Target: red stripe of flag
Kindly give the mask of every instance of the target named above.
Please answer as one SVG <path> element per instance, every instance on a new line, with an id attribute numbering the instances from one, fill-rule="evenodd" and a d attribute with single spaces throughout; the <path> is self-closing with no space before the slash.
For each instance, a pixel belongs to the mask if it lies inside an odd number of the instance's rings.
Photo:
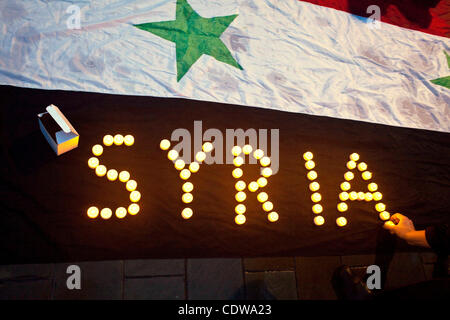
<path id="1" fill-rule="evenodd" d="M 372 5 L 376 5 L 380 7 L 381 15 L 381 21 L 402 27 L 420 31 L 435 35 L 446 37 L 450 37 L 450 0 L 305 0 L 303 1 L 343 11 L 363 17 L 368 17 L 372 15 L 367 13 L 367 8 Z"/>

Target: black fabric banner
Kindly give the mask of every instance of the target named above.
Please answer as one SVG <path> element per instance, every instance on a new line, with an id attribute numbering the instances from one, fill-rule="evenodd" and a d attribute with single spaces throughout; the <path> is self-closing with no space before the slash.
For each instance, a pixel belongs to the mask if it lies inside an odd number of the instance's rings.
<path id="1" fill-rule="evenodd" d="M 368 165 L 389 212 L 401 212 L 412 219 L 418 229 L 449 221 L 450 195 L 450 134 L 394 127 L 354 121 L 267 110 L 258 108 L 179 99 L 109 95 L 75 92 L 36 90 L 2 86 L 0 92 L 2 99 L 2 142 L 0 240 L 0 264 L 143 258 L 333 255 L 372 253 L 378 250 L 388 250 L 393 244 L 391 236 L 384 231 L 373 202 L 347 201 L 350 209 L 343 214 L 348 220 L 348 225 L 342 228 L 336 226 L 338 196 L 349 155 L 356 151 Z M 236 202 L 232 164 L 202 165 L 200 170 L 189 179 L 194 185 L 193 218 L 182 220 L 181 211 L 185 206 L 181 200 L 183 182 L 165 152 L 159 148 L 160 141 L 171 136 L 172 130 L 185 127 L 193 134 L 194 121 L 202 121 L 203 131 L 215 127 L 225 134 L 226 129 L 268 129 L 270 147 L 270 129 L 279 129 L 279 172 L 268 179 L 265 189 L 279 215 L 278 222 L 270 223 L 254 193 L 247 192 L 247 222 L 241 226 L 234 223 Z M 93 144 L 101 143 L 104 134 L 133 134 L 136 143 L 130 147 L 106 147 L 100 160 L 106 167 L 129 171 L 138 184 L 142 196 L 139 214 L 119 219 L 114 216 L 108 220 L 87 218 L 86 210 L 91 206 L 116 208 L 130 203 L 124 184 L 97 177 L 87 164 Z M 58 106 L 81 136 L 78 148 L 57 157 L 39 130 L 37 114 L 43 112 L 50 103 Z M 311 193 L 302 156 L 305 151 L 312 151 L 317 165 L 325 224 L 319 227 L 313 224 Z M 259 174 L 259 165 L 243 165 L 245 182 L 255 181 Z M 357 175 L 351 189 L 367 191 L 367 183 Z M 409 246 L 401 245 L 400 250 L 408 250 Z"/>

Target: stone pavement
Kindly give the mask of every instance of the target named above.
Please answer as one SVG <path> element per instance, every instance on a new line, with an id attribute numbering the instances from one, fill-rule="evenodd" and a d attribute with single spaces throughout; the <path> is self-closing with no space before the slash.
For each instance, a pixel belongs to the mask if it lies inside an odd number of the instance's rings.
<path id="1" fill-rule="evenodd" d="M 436 256 L 428 251 L 415 253 L 395 253 L 380 265 L 379 257 L 371 255 L 304 257 L 258 258 L 228 259 L 178 259 L 156 260 L 124 260 L 72 263 L 80 266 L 82 274 L 81 290 L 68 290 L 66 286 L 67 276 L 66 271 L 68 264 L 0 265 L 0 299 L 164 299 L 264 299 L 268 300 L 317 299 L 337 299 L 330 281 L 333 272 L 339 265 L 346 264 L 363 275 L 367 266 L 377 262 L 384 271 L 384 288 L 396 288 L 432 278 Z"/>

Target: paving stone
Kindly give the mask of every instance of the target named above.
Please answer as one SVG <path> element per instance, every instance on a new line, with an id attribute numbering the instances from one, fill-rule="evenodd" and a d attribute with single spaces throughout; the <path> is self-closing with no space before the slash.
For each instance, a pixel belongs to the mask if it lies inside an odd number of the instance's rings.
<path id="1" fill-rule="evenodd" d="M 20 265 L 0 265 L 0 280 L 19 278 L 25 279 L 26 278 L 50 278 L 52 274 L 54 266 L 51 264 L 24 264 Z"/>
<path id="2" fill-rule="evenodd" d="M 244 267 L 245 271 L 255 272 L 256 271 L 284 271 L 295 270 L 295 261 L 294 257 L 279 257 L 267 258 L 247 258 L 243 259 L 244 263 Z"/>
<path id="3" fill-rule="evenodd" d="M 421 258 L 419 253 L 395 253 L 387 271 L 385 284 L 383 289 L 391 289 L 398 288 L 426 280 L 422 262 Z"/>
<path id="4" fill-rule="evenodd" d="M 219 300 L 244 299 L 244 289 L 242 259 L 187 259 L 187 279 L 188 291 L 187 289 L 188 298 L 193 300 L 202 299 Z"/>
<path id="5" fill-rule="evenodd" d="M 326 257 L 296 257 L 296 273 L 298 293 L 299 299 L 312 300 L 328 300 L 337 299 L 331 281 L 334 270 L 342 264 L 340 256 L 328 256 Z"/>
<path id="6" fill-rule="evenodd" d="M 6 280 L 0 281 L 0 300 L 47 300 L 51 298 L 52 288 L 52 279 L 42 279 L 40 280 L 34 280 L 22 281 L 18 280 L 14 281 L 12 280 Z"/>
<path id="7" fill-rule="evenodd" d="M 185 299 L 185 280 L 184 276 L 166 276 L 162 277 L 138 278 L 126 278 L 124 284 L 124 299 L 135 300 L 178 300 Z"/>
<path id="8" fill-rule="evenodd" d="M 164 275 L 185 275 L 185 259 L 149 259 L 147 260 L 124 260 L 124 271 L 125 277 L 157 276 Z"/>
<path id="9" fill-rule="evenodd" d="M 246 292 L 246 298 L 252 300 L 297 300 L 297 294 L 295 271 L 267 271 L 263 272 L 245 272 Z"/>
<path id="10" fill-rule="evenodd" d="M 422 263 L 427 264 L 434 264 L 437 260 L 437 256 L 435 253 L 431 252 L 422 252 L 421 251 L 420 256 L 422 260 Z"/>
<path id="11" fill-rule="evenodd" d="M 88 262 L 75 263 L 55 264 L 55 273 L 53 299 L 86 299 L 91 300 L 114 299 L 122 299 L 123 291 L 123 262 L 119 260 L 117 261 L 110 261 Z M 74 289 L 72 290 L 67 289 L 66 280 L 70 275 L 66 273 L 68 265 L 78 265 L 81 270 L 81 290 Z"/>
<path id="12" fill-rule="evenodd" d="M 0 300 L 19 299 L 27 299 L 39 300 L 50 299 L 52 288 L 52 275 L 54 266 L 51 264 L 24 264 L 22 265 L 0 265 Z"/>

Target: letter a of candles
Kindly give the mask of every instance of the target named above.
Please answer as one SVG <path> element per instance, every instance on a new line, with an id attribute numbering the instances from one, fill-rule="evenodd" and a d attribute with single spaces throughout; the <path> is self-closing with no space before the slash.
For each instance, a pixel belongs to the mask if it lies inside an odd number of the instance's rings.
<path id="1" fill-rule="evenodd" d="M 347 211 L 348 207 L 345 201 L 350 200 L 352 201 L 357 200 L 369 202 L 374 201 L 380 201 L 382 198 L 382 194 L 378 190 L 379 186 L 374 182 L 369 182 L 372 178 L 373 174 L 367 170 L 369 166 L 364 162 L 359 162 L 360 158 L 359 154 L 353 152 L 350 156 L 346 166 L 350 171 L 346 172 L 344 176 L 346 181 L 342 182 L 341 189 L 344 191 L 339 194 L 339 198 L 342 202 L 338 204 L 337 208 L 339 212 Z M 362 180 L 368 181 L 367 187 L 370 192 L 362 192 L 350 191 L 351 186 L 348 181 L 352 180 L 355 176 L 351 170 L 354 170 L 356 167 L 361 173 Z M 381 220 L 385 220 L 389 219 L 390 214 L 386 211 L 386 205 L 382 203 L 375 204 L 375 208 L 378 213 Z M 347 220 L 343 217 L 339 217 L 337 221 L 338 226 L 343 226 L 347 224 Z"/>

